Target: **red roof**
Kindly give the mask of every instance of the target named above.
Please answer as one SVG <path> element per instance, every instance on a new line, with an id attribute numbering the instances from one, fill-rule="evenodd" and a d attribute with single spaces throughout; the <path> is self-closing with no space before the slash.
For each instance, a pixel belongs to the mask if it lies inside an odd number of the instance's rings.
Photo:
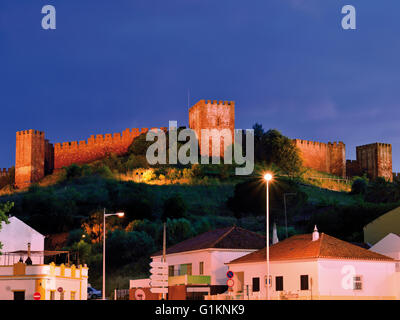
<path id="1" fill-rule="evenodd" d="M 270 261 L 290 260 L 316 258 L 327 258 L 342 259 L 365 260 L 394 261 L 394 259 L 368 250 L 325 234 L 321 232 L 319 239 L 315 241 L 312 241 L 312 234 L 296 235 L 275 244 L 270 247 Z M 266 249 L 264 248 L 234 260 L 229 263 L 231 264 L 266 261 Z"/>
<path id="2" fill-rule="evenodd" d="M 222 228 L 206 232 L 195 237 L 184 241 L 167 248 L 166 254 L 170 254 L 211 248 L 236 249 L 259 249 L 265 247 L 265 237 L 251 231 L 235 226 Z M 153 256 L 162 255 L 162 251 L 159 251 L 152 255 Z"/>

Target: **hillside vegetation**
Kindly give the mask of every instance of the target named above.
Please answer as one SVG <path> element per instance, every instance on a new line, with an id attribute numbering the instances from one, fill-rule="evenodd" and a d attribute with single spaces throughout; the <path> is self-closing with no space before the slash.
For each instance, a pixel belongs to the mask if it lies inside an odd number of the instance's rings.
<path id="1" fill-rule="evenodd" d="M 74 262 L 85 263 L 89 266 L 90 283 L 96 287 L 101 285 L 102 248 L 103 228 L 102 224 L 103 210 L 110 212 L 125 211 L 125 218 L 109 217 L 107 221 L 107 262 L 109 295 L 115 287 L 127 286 L 127 280 L 148 275 L 150 255 L 162 248 L 162 223 L 167 222 L 167 245 L 169 246 L 206 231 L 222 227 L 236 225 L 265 235 L 265 181 L 261 178 L 266 171 L 272 171 L 274 175 L 270 191 L 270 219 L 277 224 L 279 239 L 298 233 L 310 233 L 315 225 L 322 231 L 345 240 L 363 242 L 362 227 L 385 212 L 399 205 L 400 197 L 400 186 L 380 180 L 371 182 L 364 178 L 358 178 L 351 182 L 303 168 L 299 164 L 295 149 L 288 139 L 275 130 L 264 132 L 258 128 L 256 143 L 256 164 L 254 174 L 249 177 L 234 176 L 235 165 L 148 166 L 143 154 L 147 142 L 141 138 L 134 141 L 127 155 L 119 157 L 113 155 L 87 165 L 72 165 L 56 172 L 26 190 L 14 190 L 7 185 L 0 197 L 0 204 L 13 203 L 10 213 L 20 218 L 43 234 L 68 233 L 68 238 L 61 248 L 76 253 Z M 274 154 L 274 162 L 262 160 L 270 154 Z M 286 198 L 286 213 L 283 207 Z"/>

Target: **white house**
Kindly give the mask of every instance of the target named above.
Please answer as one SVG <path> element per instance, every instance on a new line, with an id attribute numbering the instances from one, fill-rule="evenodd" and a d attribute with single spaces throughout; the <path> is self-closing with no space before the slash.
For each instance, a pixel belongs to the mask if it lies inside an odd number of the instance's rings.
<path id="1" fill-rule="evenodd" d="M 389 233 L 389 234 L 379 241 L 373 246 L 369 249 L 369 250 L 388 256 L 394 258 L 392 259 L 400 260 L 400 236 L 396 234 L 392 233 Z"/>
<path id="2" fill-rule="evenodd" d="M 270 247 L 270 299 L 400 299 L 400 270 L 394 259 L 365 249 L 335 238 L 315 230 L 313 234 L 297 235 L 289 238 Z M 215 295 L 208 298 L 212 299 L 266 299 L 267 283 L 266 279 L 267 271 L 266 252 L 265 248 L 228 262 L 229 270 L 234 272 L 232 292 L 228 295 Z"/>
<path id="3" fill-rule="evenodd" d="M 42 252 L 44 249 L 44 242 L 45 236 L 41 234 L 16 217 L 9 217 L 9 225 L 2 221 L 2 227 L 0 230 L 0 241 L 2 244 L 2 248 L 0 252 L 5 253 L 10 252 L 23 251 L 27 252 L 20 256 L 12 255 L 0 255 L 0 265 L 11 265 L 18 261 L 21 257 L 26 262 L 27 256 L 28 243 L 30 243 L 30 249 L 32 252 L 37 251 Z M 32 255 L 31 257 L 33 265 L 43 263 L 43 257 Z"/>
<path id="4" fill-rule="evenodd" d="M 235 226 L 218 229 L 207 232 L 167 248 L 166 253 L 166 260 L 169 266 L 169 286 L 179 285 L 196 286 L 202 286 L 201 290 L 203 294 L 211 294 L 223 292 L 227 291 L 227 275 L 228 267 L 226 263 L 234 259 L 241 257 L 257 250 L 265 246 L 265 237 L 239 227 Z M 130 280 L 130 288 L 139 288 L 149 284 L 149 280 Z M 162 250 L 151 256 L 152 260 L 159 262 L 162 258 Z M 188 288 L 189 291 L 194 289 Z"/>
<path id="5" fill-rule="evenodd" d="M 61 265 L 57 266 L 53 263 L 46 265 L 28 265 L 18 261 L 16 264 L 8 266 L 0 266 L 0 300 L 34 300 L 34 294 L 38 295 L 38 299 L 43 300 L 87 300 L 88 273 L 88 268 L 80 266 L 76 267 L 74 265 L 70 266 Z"/>

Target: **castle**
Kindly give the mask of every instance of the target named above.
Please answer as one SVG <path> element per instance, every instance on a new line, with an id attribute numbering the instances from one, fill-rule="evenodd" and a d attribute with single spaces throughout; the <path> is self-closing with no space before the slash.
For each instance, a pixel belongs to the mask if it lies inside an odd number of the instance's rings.
<path id="1" fill-rule="evenodd" d="M 310 168 L 323 172 L 338 176 L 344 177 L 363 176 L 365 173 L 369 179 L 375 179 L 378 177 L 383 177 L 387 180 L 391 181 L 398 178 L 398 174 L 392 172 L 392 145 L 383 143 L 374 143 L 356 147 L 356 160 L 345 160 L 345 145 L 343 142 L 333 143 L 325 143 L 294 139 L 293 143 L 297 146 L 300 151 L 304 166 Z"/>
<path id="2" fill-rule="evenodd" d="M 45 137 L 45 133 L 37 130 L 28 130 L 16 132 L 15 186 L 19 188 L 23 188 L 41 180 L 44 176 L 50 174 L 54 171 L 73 164 L 82 164 L 101 159 L 112 153 L 119 155 L 125 154 L 136 137 L 147 132 L 148 128 L 136 129 L 127 129 L 120 133 L 91 136 L 85 140 L 51 144 Z M 343 177 L 367 174 L 372 179 L 382 176 L 391 181 L 398 175 L 392 173 L 392 149 L 390 144 L 376 143 L 357 147 L 357 160 L 345 160 L 345 146 L 343 142 L 325 143 L 294 139 L 293 143 L 299 150 L 305 167 Z M 235 105 L 234 101 L 201 100 L 189 109 L 189 127 L 195 131 L 201 145 L 200 129 L 229 129 L 233 139 L 235 124 Z M 212 146 L 212 138 L 209 140 L 209 150 L 200 150 L 201 155 L 211 154 Z M 220 148 L 220 154 L 222 157 L 225 147 L 223 139 Z M 8 170 L 0 171 L 0 176 L 8 175 Z M 160 129 L 166 131 L 167 127 Z"/>

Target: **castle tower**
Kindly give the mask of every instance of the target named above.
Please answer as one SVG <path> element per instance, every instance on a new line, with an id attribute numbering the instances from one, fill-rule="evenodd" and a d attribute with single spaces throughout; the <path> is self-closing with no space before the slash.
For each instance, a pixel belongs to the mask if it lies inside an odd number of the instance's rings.
<path id="1" fill-rule="evenodd" d="M 216 133 L 212 133 L 210 138 L 208 150 L 201 147 L 201 129 L 216 129 L 221 130 L 226 129 L 230 130 L 233 144 L 234 140 L 235 118 L 235 105 L 234 101 L 229 101 L 206 100 L 201 100 L 189 109 L 189 127 L 195 131 L 199 142 L 200 150 L 200 155 L 212 155 L 212 141 L 219 138 Z M 225 149 L 230 146 L 224 144 L 224 139 L 221 139 L 220 146 L 220 156 L 223 157 Z"/>
<path id="2" fill-rule="evenodd" d="M 367 174 L 370 179 L 374 179 L 378 177 L 383 177 L 389 181 L 393 181 L 392 166 L 392 148 L 391 144 L 381 143 L 375 143 L 356 147 L 356 156 L 358 164 L 362 172 Z"/>
<path id="3" fill-rule="evenodd" d="M 16 133 L 16 151 L 15 174 L 15 183 L 17 187 L 21 188 L 29 186 L 32 182 L 37 182 L 45 176 L 45 144 L 44 133 L 36 130 L 27 130 L 25 131 L 20 131 Z"/>

